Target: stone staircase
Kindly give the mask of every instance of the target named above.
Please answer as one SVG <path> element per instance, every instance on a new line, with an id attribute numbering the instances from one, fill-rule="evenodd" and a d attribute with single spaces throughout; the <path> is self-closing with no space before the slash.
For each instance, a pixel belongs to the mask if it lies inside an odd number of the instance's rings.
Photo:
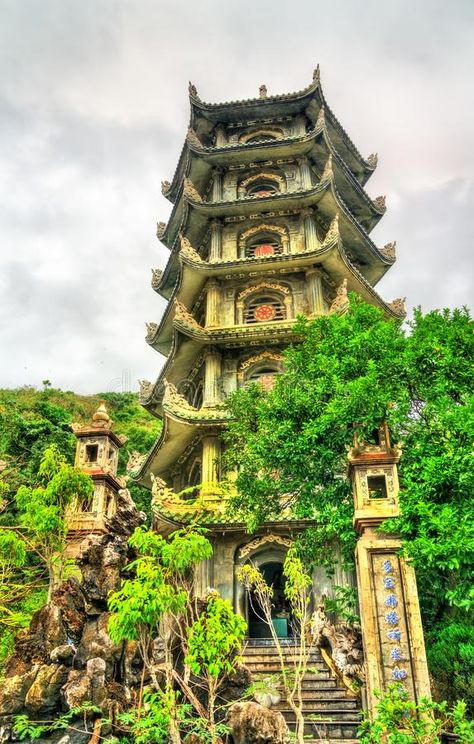
<path id="1" fill-rule="evenodd" d="M 334 744 L 357 744 L 356 735 L 361 716 L 361 704 L 334 675 L 322 657 L 318 648 L 314 647 L 311 651 L 308 667 L 308 671 L 303 680 L 303 697 L 304 705 L 303 712 L 306 721 L 305 734 L 308 744 L 323 742 Z M 282 697 L 281 701 L 272 708 L 281 711 L 287 721 L 289 728 L 295 730 L 295 717 L 285 699 L 280 679 L 280 664 L 275 645 L 271 639 L 253 639 L 248 641 L 243 653 L 243 662 L 250 670 L 255 681 L 271 677 Z M 291 671 L 295 658 L 295 644 L 290 640 L 282 640 L 282 649 L 286 665 Z"/>

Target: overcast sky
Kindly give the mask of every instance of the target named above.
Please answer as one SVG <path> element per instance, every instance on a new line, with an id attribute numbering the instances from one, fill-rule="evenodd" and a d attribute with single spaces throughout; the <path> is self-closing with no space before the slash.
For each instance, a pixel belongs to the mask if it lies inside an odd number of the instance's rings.
<path id="1" fill-rule="evenodd" d="M 0 0 L 0 386 L 39 385 L 47 377 L 56 386 L 81 392 L 137 389 L 137 378 L 155 379 L 164 360 L 145 343 L 145 321 L 159 321 L 165 303 L 150 287 L 150 267 L 163 267 L 167 252 L 155 238 L 156 221 L 167 220 L 171 205 L 160 195 L 160 180 L 172 178 L 189 120 L 187 84 L 190 78 L 205 102 L 255 97 L 262 82 L 271 94 L 299 90 L 309 84 L 316 62 L 320 63 L 323 88 L 328 103 L 364 156 L 377 150 L 380 165 L 366 187 L 371 196 L 387 194 L 387 213 L 372 235 L 378 245 L 397 239 L 398 261 L 377 287 L 386 300 L 406 295 L 408 307 L 452 307 L 472 303 L 474 173 L 474 0 L 299 0 L 200 0 Z"/>

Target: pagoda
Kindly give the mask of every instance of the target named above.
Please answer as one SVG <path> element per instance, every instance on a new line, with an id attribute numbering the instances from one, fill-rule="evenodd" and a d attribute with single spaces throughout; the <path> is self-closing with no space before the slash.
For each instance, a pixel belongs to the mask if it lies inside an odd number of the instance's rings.
<path id="1" fill-rule="evenodd" d="M 245 593 L 235 578 L 237 568 L 250 559 L 274 586 L 278 634 L 289 634 L 280 584 L 283 557 L 303 524 L 283 514 L 251 536 L 226 513 L 226 497 L 219 483 L 233 475 L 221 471 L 222 435 L 228 416 L 223 403 L 229 393 L 254 381 L 269 389 L 282 368 L 282 352 L 293 340 L 297 315 L 313 318 L 332 312 L 346 312 L 349 291 L 354 291 L 366 301 L 382 309 L 387 317 L 404 317 L 404 300 L 384 301 L 374 288 L 395 261 L 395 242 L 378 248 L 369 235 L 386 211 L 385 196 L 370 197 L 364 187 L 377 166 L 377 154 L 363 158 L 327 104 L 323 94 L 318 66 L 308 87 L 299 92 L 272 96 L 262 84 L 257 98 L 218 104 L 204 103 L 190 82 L 190 125 L 172 182 L 162 182 L 162 193 L 173 204 L 168 222 L 158 224 L 157 237 L 170 251 L 165 270 L 152 270 L 152 288 L 169 302 L 160 323 L 148 322 L 146 341 L 167 359 L 156 382 L 140 381 L 140 400 L 148 412 L 164 421 L 161 433 L 153 448 L 131 475 L 140 483 L 152 489 L 153 527 L 164 536 L 199 518 L 214 545 L 213 557 L 201 565 L 196 581 L 197 594 L 212 586 L 247 618 L 251 638 L 265 635 Z M 367 454 L 359 447 L 349 470 L 353 479 L 356 510 L 355 523 L 360 545 L 357 566 L 369 566 L 373 552 L 396 554 L 398 544 L 387 541 L 379 545 L 376 527 L 398 510 L 397 457 L 384 433 Z M 355 577 L 343 570 L 335 555 L 336 570 L 332 578 L 319 568 L 314 575 L 314 604 L 335 585 L 355 584 Z M 412 576 L 410 615 L 414 620 L 415 645 L 423 678 L 420 688 L 429 693 L 415 584 Z M 372 643 L 373 687 L 389 684 L 393 670 Z M 383 606 L 384 596 L 359 581 L 359 592 L 364 594 L 360 612 L 373 616 Z M 405 642 L 410 650 L 410 623 L 407 619 Z M 405 567 L 397 561 L 402 584 Z"/>
<path id="2" fill-rule="evenodd" d="M 161 435 L 135 477 L 154 492 L 155 529 L 166 531 L 181 523 L 192 512 L 191 499 L 177 497 L 178 492 L 200 485 L 200 494 L 216 520 L 223 509 L 219 494 L 221 435 L 227 416 L 222 404 L 227 394 L 253 380 L 268 387 L 282 368 L 282 351 L 292 340 L 297 315 L 315 316 L 347 308 L 347 290 L 354 290 L 367 301 L 381 307 L 388 316 L 402 317 L 403 302 L 385 303 L 373 288 L 395 261 L 395 243 L 378 249 L 369 234 L 385 212 L 385 197 L 371 198 L 363 188 L 378 163 L 376 154 L 363 159 L 324 100 L 318 67 L 309 86 L 299 93 L 270 96 L 263 84 L 257 99 L 218 104 L 202 103 L 193 84 L 189 86 L 191 117 L 186 139 L 172 182 L 162 182 L 162 192 L 173 205 L 168 223 L 158 223 L 157 237 L 171 252 L 165 269 L 152 271 L 152 288 L 169 302 L 161 323 L 147 323 L 147 343 L 168 358 L 156 382 L 141 381 L 140 400 L 147 410 L 164 421 Z"/>

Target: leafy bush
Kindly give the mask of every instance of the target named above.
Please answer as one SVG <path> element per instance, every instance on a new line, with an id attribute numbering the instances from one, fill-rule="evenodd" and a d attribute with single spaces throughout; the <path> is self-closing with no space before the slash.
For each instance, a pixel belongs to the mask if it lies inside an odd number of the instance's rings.
<path id="1" fill-rule="evenodd" d="M 474 625 L 469 623 L 454 622 L 443 627 L 435 634 L 431 634 L 427 646 L 427 653 L 430 670 L 436 687 L 436 691 L 442 698 L 452 702 L 460 698 L 464 698 L 472 715 L 474 715 Z"/>

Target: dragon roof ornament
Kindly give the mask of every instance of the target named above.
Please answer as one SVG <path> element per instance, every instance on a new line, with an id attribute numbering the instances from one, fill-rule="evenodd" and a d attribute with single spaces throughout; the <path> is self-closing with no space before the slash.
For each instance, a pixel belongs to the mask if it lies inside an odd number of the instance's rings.
<path id="1" fill-rule="evenodd" d="M 187 309 L 183 303 L 176 298 L 174 301 L 175 310 L 175 314 L 174 319 L 193 329 L 202 331 L 204 329 L 202 327 Z"/>
<path id="2" fill-rule="evenodd" d="M 395 260 L 396 256 L 396 241 L 394 241 L 386 244 L 380 249 L 380 253 L 386 258 L 390 260 Z"/>
<path id="3" fill-rule="evenodd" d="M 333 175 L 333 171 L 332 154 L 330 153 L 326 162 L 321 179 L 321 183 L 332 179 Z"/>
<path id="4" fill-rule="evenodd" d="M 163 405 L 173 409 L 178 409 L 185 412 L 195 413 L 198 410 L 190 404 L 187 400 L 177 389 L 174 385 L 165 379 L 164 381 L 163 379 L 164 389 Z"/>
<path id="5" fill-rule="evenodd" d="M 153 394 L 154 384 L 147 380 L 143 379 L 138 381 L 139 383 L 139 399 L 140 403 L 144 403 L 149 401 Z"/>
<path id="6" fill-rule="evenodd" d="M 317 65 L 313 72 L 313 82 L 318 83 L 320 82 L 320 66 L 318 62 Z"/>
<path id="7" fill-rule="evenodd" d="M 161 192 L 163 196 L 167 196 L 169 193 L 171 189 L 171 183 L 167 180 L 162 180 L 161 183 Z"/>
<path id="8" fill-rule="evenodd" d="M 190 80 L 188 84 L 188 89 L 189 95 L 199 101 L 200 99 L 196 87 Z"/>
<path id="9" fill-rule="evenodd" d="M 398 298 L 388 303 L 388 307 L 390 307 L 397 315 L 404 316 L 406 315 L 406 309 L 405 307 L 406 297 L 402 298 Z"/>
<path id="10" fill-rule="evenodd" d="M 349 308 L 349 300 L 347 290 L 347 279 L 345 278 L 341 284 L 337 289 L 335 298 L 330 307 L 329 312 L 332 313 L 337 312 L 335 313 L 341 314 L 345 313 Z"/>
<path id="11" fill-rule="evenodd" d="M 199 148 L 202 148 L 202 144 L 197 134 L 193 128 L 189 127 L 187 132 L 187 136 L 186 138 L 189 144 Z"/>
<path id="12" fill-rule="evenodd" d="M 190 199 L 192 201 L 198 202 L 202 202 L 202 198 L 192 182 L 191 179 L 185 176 L 183 180 L 184 187 L 183 192 L 186 198 Z"/>
<path id="13" fill-rule="evenodd" d="M 156 234 L 158 239 L 161 240 L 164 236 L 166 231 L 167 223 L 161 221 L 157 223 L 157 229 Z"/>
<path id="14" fill-rule="evenodd" d="M 366 161 L 368 165 L 372 168 L 376 167 L 378 163 L 378 153 L 372 153 L 367 157 Z"/>
<path id="15" fill-rule="evenodd" d="M 386 206 L 386 196 L 384 195 L 380 195 L 373 200 L 373 203 L 377 210 L 381 212 L 385 212 L 387 207 Z"/>
<path id="16" fill-rule="evenodd" d="M 158 327 L 159 327 L 157 323 L 151 322 L 147 322 L 146 325 L 147 332 L 146 335 L 146 342 L 150 344 L 152 343 L 155 338 Z"/>
<path id="17" fill-rule="evenodd" d="M 179 234 L 180 244 L 180 255 L 187 258 L 195 263 L 203 263 L 202 259 L 198 253 L 192 246 L 188 238 L 181 233 Z"/>
<path id="18" fill-rule="evenodd" d="M 151 268 L 152 274 L 151 285 L 154 290 L 155 290 L 160 286 L 163 275 L 163 271 L 159 269 L 155 269 Z"/>
<path id="19" fill-rule="evenodd" d="M 339 222 L 339 215 L 337 212 L 336 214 L 331 222 L 321 247 L 325 247 L 334 241 L 340 239 Z"/>

